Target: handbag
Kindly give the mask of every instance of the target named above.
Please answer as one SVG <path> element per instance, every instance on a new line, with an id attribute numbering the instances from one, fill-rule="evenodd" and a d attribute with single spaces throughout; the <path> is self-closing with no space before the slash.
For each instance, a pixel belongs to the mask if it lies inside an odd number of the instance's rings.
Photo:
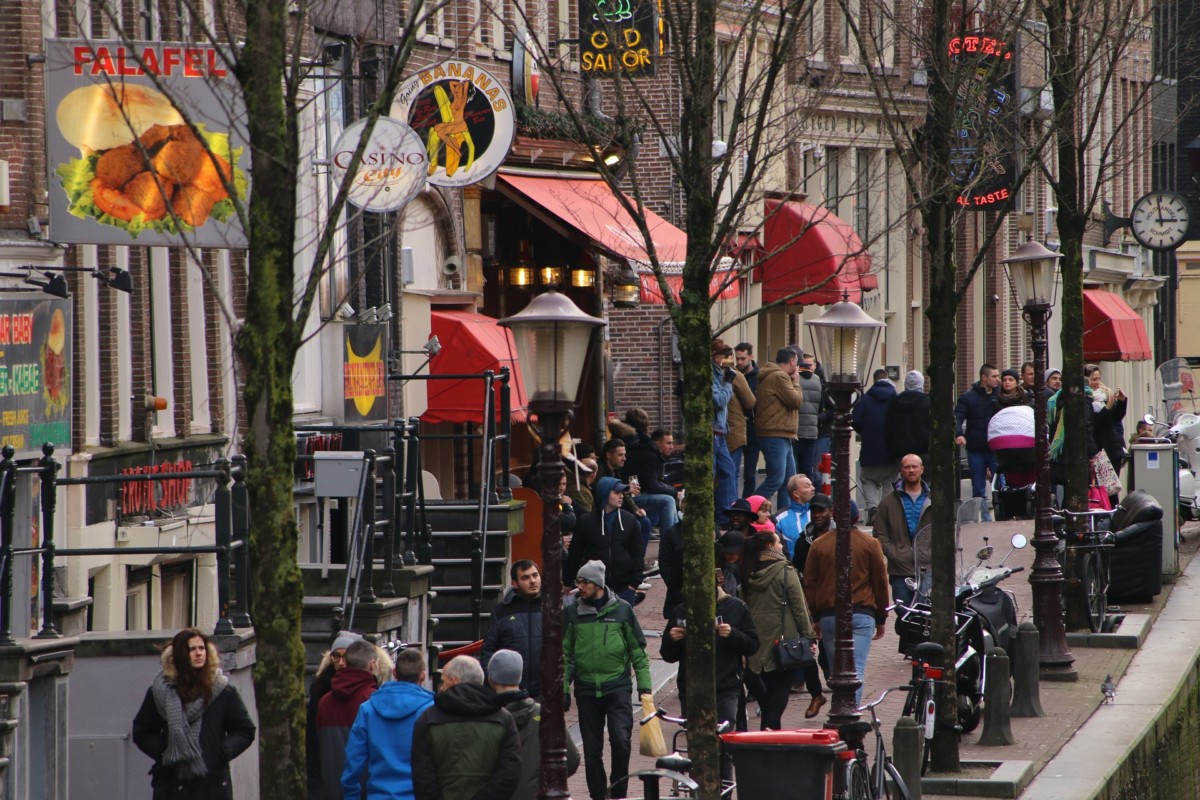
<path id="1" fill-rule="evenodd" d="M 1111 502 L 1108 493 L 1103 487 L 1097 486 L 1091 486 L 1088 492 L 1088 504 L 1090 510 L 1112 510 Z"/>
<path id="2" fill-rule="evenodd" d="M 1118 494 L 1121 489 L 1120 479 L 1105 450 L 1101 449 L 1093 459 L 1092 463 L 1095 485 L 1103 489 L 1109 494 Z"/>
<path id="3" fill-rule="evenodd" d="M 812 651 L 812 640 L 808 637 L 798 635 L 789 639 L 782 638 L 776 641 L 774 647 L 774 653 L 779 670 L 795 670 L 802 669 L 815 662 L 815 657 Z M 786 590 L 787 589 L 786 568 L 783 575 L 784 587 L 781 609 L 781 637 L 786 630 L 786 623 L 788 607 Z"/>

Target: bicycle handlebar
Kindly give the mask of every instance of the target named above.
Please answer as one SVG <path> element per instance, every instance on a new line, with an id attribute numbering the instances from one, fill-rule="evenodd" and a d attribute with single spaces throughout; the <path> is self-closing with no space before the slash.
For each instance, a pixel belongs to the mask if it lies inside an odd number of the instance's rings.
<path id="1" fill-rule="evenodd" d="M 877 699 L 872 702 L 867 703 L 855 709 L 859 712 L 870 710 L 881 704 L 888 694 L 894 691 L 911 691 L 914 687 L 910 684 L 906 684 L 898 686 L 891 687 L 884 690 Z"/>
<path id="2" fill-rule="evenodd" d="M 1076 512 L 1065 509 L 1060 509 L 1050 508 L 1048 509 L 1052 515 L 1061 515 L 1065 517 L 1081 518 L 1086 517 L 1111 516 L 1119 510 L 1123 510 L 1122 506 L 1118 505 L 1112 509 L 1100 509 Z"/>
<path id="3" fill-rule="evenodd" d="M 672 716 L 666 713 L 663 709 L 659 708 L 653 713 L 639 720 L 639 725 L 643 726 L 647 724 L 652 720 L 656 718 L 660 718 L 670 723 L 678 725 L 686 731 L 688 720 L 685 718 Z M 717 732 L 719 734 L 728 732 L 733 729 L 734 725 L 733 720 L 718 721 Z"/>

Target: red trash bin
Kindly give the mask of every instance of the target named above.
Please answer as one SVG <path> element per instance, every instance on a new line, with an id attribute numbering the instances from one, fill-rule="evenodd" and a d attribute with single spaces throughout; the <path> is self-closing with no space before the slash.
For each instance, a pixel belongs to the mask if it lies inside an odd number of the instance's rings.
<path id="1" fill-rule="evenodd" d="M 847 748 L 835 730 L 817 729 L 724 733 L 721 738 L 734 761 L 738 800 L 831 800 L 833 791 L 833 767 L 838 754 Z"/>

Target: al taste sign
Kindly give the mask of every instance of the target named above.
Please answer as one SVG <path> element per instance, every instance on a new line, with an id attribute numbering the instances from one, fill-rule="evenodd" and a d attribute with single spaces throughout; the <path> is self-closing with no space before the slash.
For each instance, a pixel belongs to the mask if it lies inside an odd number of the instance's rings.
<path id="1" fill-rule="evenodd" d="M 0 303 L 0 446 L 13 446 L 18 458 L 41 457 L 40 447 L 47 441 L 61 449 L 69 449 L 71 437 L 71 309 L 69 300 L 47 299 L 2 299 Z"/>
<path id="2" fill-rule="evenodd" d="M 498 169 L 509 153 L 515 134 L 515 115 L 511 95 L 493 74 L 469 62 L 450 60 L 422 69 L 399 86 L 389 116 L 408 123 L 424 145 L 428 157 L 427 178 L 429 183 L 448 188 L 467 186 L 482 181 Z"/>
<path id="3" fill-rule="evenodd" d="M 957 201 L 959 206 L 976 210 L 992 209 L 1011 203 L 1017 167 L 1016 155 L 1018 130 L 1016 73 L 1012 49 L 1005 40 L 983 33 L 952 37 L 948 45 L 948 53 L 959 82 L 955 107 L 956 121 L 955 141 L 951 149 L 951 176 L 960 191 Z"/>
<path id="4" fill-rule="evenodd" d="M 663 31 L 658 8 L 658 0 L 580 0 L 580 58 L 582 70 L 596 76 L 614 75 L 619 72 L 632 76 L 649 76 L 655 74 L 657 60 L 662 54 Z"/>

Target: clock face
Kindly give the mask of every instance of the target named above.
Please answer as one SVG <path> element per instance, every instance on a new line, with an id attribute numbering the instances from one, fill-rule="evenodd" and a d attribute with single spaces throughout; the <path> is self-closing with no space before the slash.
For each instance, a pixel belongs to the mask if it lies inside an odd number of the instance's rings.
<path id="1" fill-rule="evenodd" d="M 1137 241 L 1147 248 L 1158 251 L 1175 249 L 1185 240 L 1190 229 L 1191 217 L 1190 206 L 1182 196 L 1167 192 L 1154 192 L 1143 196 L 1135 204 L 1131 212 L 1130 225 L 1133 234 Z"/>

